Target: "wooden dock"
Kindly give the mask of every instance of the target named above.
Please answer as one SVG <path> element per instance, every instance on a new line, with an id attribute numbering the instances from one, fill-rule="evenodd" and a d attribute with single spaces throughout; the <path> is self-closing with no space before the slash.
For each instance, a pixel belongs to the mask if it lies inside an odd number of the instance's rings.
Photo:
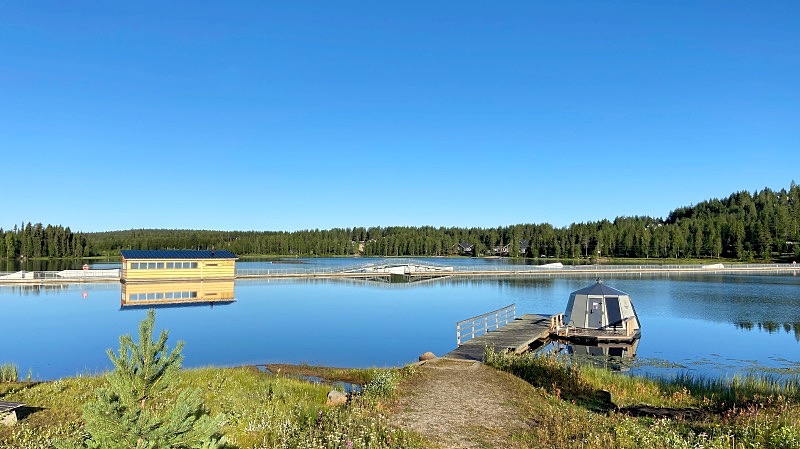
<path id="1" fill-rule="evenodd" d="M 483 361 L 486 346 L 490 346 L 499 352 L 506 352 L 521 353 L 545 343 L 550 333 L 550 315 L 524 314 L 503 326 L 485 333 L 465 342 L 451 352 L 447 353 L 444 357 L 453 359 Z"/>
<path id="2" fill-rule="evenodd" d="M 0 423 L 7 426 L 12 425 L 16 422 L 18 418 L 16 413 L 17 409 L 19 409 L 25 406 L 25 403 L 16 402 L 12 402 L 0 401 Z"/>

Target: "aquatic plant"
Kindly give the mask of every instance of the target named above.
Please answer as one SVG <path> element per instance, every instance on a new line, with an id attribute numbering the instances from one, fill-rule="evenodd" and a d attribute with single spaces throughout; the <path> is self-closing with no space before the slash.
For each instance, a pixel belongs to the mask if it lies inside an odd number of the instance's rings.
<path id="1" fill-rule="evenodd" d="M 781 397 L 800 401 L 800 376 L 796 375 L 790 376 L 780 376 L 768 373 L 742 375 L 731 378 L 714 378 L 694 375 L 689 373 L 681 373 L 672 378 L 658 380 L 664 388 L 672 388 L 680 386 L 689 390 L 696 396 L 701 396 L 714 401 L 731 405 L 757 401 L 766 400 L 771 397 Z"/>

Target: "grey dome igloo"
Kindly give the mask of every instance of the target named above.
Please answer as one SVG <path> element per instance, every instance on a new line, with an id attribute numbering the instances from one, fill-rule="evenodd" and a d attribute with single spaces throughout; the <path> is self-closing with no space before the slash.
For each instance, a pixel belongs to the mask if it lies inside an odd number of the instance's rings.
<path id="1" fill-rule="evenodd" d="M 615 331 L 619 330 L 632 331 L 638 333 L 640 329 L 640 323 L 629 294 L 604 284 L 602 280 L 598 279 L 595 284 L 571 293 L 564 315 L 564 319 L 567 325 L 577 328 Z"/>

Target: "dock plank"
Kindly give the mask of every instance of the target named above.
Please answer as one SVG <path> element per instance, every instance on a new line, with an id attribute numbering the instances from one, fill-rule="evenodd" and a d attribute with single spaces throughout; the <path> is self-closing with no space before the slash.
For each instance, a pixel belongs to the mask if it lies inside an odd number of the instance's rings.
<path id="1" fill-rule="evenodd" d="M 25 405 L 24 403 L 16 402 L 14 402 L 0 401 L 0 413 L 5 413 L 16 409 Z"/>
<path id="2" fill-rule="evenodd" d="M 546 340 L 549 335 L 550 315 L 525 314 L 510 322 L 506 325 L 477 337 L 466 342 L 443 357 L 464 360 L 484 361 L 485 346 L 492 346 L 498 351 L 520 353 L 526 351 L 533 342 Z"/>

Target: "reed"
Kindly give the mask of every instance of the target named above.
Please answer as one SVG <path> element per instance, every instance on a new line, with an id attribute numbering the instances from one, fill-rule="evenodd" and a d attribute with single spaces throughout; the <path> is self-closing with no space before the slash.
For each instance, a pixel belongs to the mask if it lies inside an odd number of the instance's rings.
<path id="1" fill-rule="evenodd" d="M 18 367 L 11 363 L 5 363 L 0 366 L 0 382 L 6 383 L 17 382 L 18 380 Z"/>
<path id="2" fill-rule="evenodd" d="M 678 387 L 686 388 L 696 396 L 701 396 L 713 401 L 732 405 L 758 401 L 766 398 L 779 396 L 792 400 L 800 400 L 800 376 L 780 376 L 772 374 L 751 374 L 729 378 L 714 378 L 695 375 L 688 373 L 681 373 L 670 379 L 659 380 L 663 389 L 674 389 Z"/>
<path id="3" fill-rule="evenodd" d="M 654 406 L 677 407 L 692 407 L 703 406 L 719 408 L 734 407 L 779 397 L 785 400 L 800 401 L 800 375 L 782 376 L 768 373 L 743 375 L 730 378 L 718 378 L 686 373 L 682 373 L 670 378 L 632 376 L 589 365 L 572 364 L 566 356 L 547 354 L 526 354 L 518 356 L 497 353 L 487 347 L 485 360 L 488 365 L 514 374 L 535 386 L 544 388 L 551 393 L 558 391 L 563 394 L 585 395 L 601 389 L 610 391 L 617 406 L 646 403 Z"/>
<path id="4" fill-rule="evenodd" d="M 746 375 L 728 379 L 683 374 L 668 379 L 632 376 L 593 366 L 573 364 L 565 357 L 558 355 L 506 355 L 487 349 L 486 363 L 501 370 L 512 373 L 551 394 L 547 401 L 531 400 L 531 407 L 535 412 L 536 424 L 516 437 L 524 446 L 566 449 L 585 448 L 712 448 L 716 449 L 773 448 L 800 449 L 800 384 L 798 377 L 783 377 L 767 374 Z M 691 418 L 671 419 L 635 418 L 625 413 L 621 407 L 630 405 L 699 410 L 703 412 Z M 613 406 L 600 410 L 589 398 L 600 390 L 612 392 Z"/>

